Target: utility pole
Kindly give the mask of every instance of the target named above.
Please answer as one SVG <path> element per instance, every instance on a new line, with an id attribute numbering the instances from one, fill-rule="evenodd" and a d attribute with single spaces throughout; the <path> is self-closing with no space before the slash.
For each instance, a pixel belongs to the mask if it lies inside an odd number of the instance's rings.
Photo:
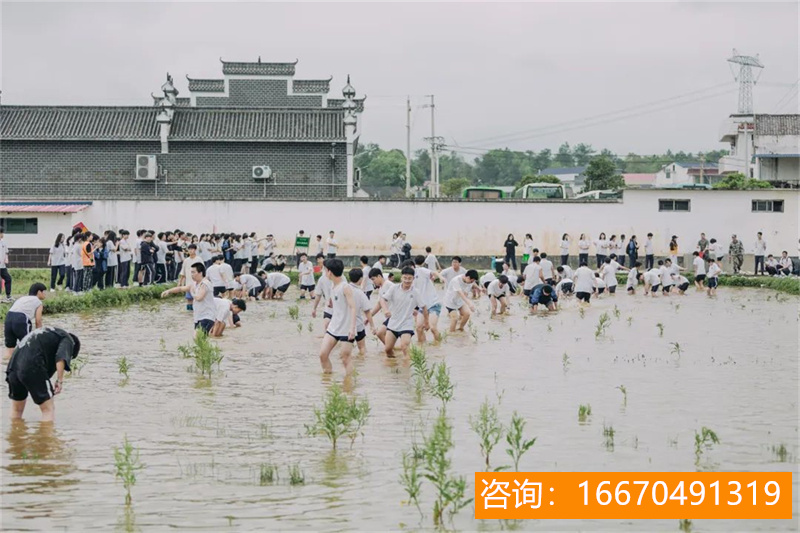
<path id="1" fill-rule="evenodd" d="M 700 156 L 701 167 L 700 168 L 700 175 L 699 182 L 700 184 L 704 184 L 704 173 L 705 153 Z"/>
<path id="2" fill-rule="evenodd" d="M 430 95 L 431 103 L 430 102 L 431 116 L 431 177 L 432 197 L 437 198 L 439 194 L 437 153 L 435 129 L 435 106 L 434 95 Z"/>
<path id="3" fill-rule="evenodd" d="M 406 197 L 410 197 L 411 187 L 411 107 L 410 96 L 407 96 L 407 107 L 406 128 L 407 132 L 406 139 Z"/>
<path id="4" fill-rule="evenodd" d="M 749 179 L 750 178 L 749 159 L 750 159 L 749 154 L 748 131 L 749 127 L 748 121 L 750 117 L 746 117 L 744 124 L 744 173 L 746 178 Z"/>

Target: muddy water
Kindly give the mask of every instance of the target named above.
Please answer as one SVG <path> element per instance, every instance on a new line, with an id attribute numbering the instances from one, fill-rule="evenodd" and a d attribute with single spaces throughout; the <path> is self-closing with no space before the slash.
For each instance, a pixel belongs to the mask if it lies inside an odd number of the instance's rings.
<path id="1" fill-rule="evenodd" d="M 301 333 L 286 311 L 291 302 L 254 303 L 243 316 L 244 326 L 220 341 L 225 357 L 210 385 L 188 370 L 189 361 L 178 356 L 176 347 L 191 338 L 191 319 L 177 300 L 160 304 L 91 314 L 47 317 L 47 323 L 74 328 L 84 340 L 86 364 L 79 375 L 67 379 L 64 394 L 57 398 L 57 427 L 39 426 L 39 411 L 28 406 L 27 425 L 11 425 L 7 419 L 8 400 L 2 400 L 2 525 L 5 530 L 146 531 L 186 528 L 208 530 L 360 530 L 418 529 L 429 526 L 432 490 L 423 485 L 424 520 L 413 507 L 401 505 L 406 496 L 400 484 L 401 456 L 436 412 L 437 400 L 416 400 L 407 366 L 387 363 L 370 339 L 367 356 L 357 360 L 358 376 L 348 387 L 369 399 L 373 411 L 361 439 L 333 454 L 325 437 L 306 437 L 304 428 L 330 381 L 321 375 L 317 354 L 322 321 L 310 319 L 310 304 L 300 305 Z M 722 289 L 716 301 L 697 294 L 652 301 L 620 295 L 595 302 L 582 319 L 573 303 L 554 315 L 527 317 L 515 302 L 512 316 L 490 320 L 485 297 L 475 320 L 478 342 L 469 333 L 451 336 L 440 346 L 427 349 L 431 361 L 446 360 L 457 388 L 448 412 L 454 426 L 453 468 L 469 478 L 482 464 L 478 443 L 467 422 L 484 398 L 501 399 L 500 413 L 506 423 L 515 409 L 528 420 L 526 431 L 538 441 L 520 463 L 526 471 L 694 471 L 694 430 L 708 425 L 722 441 L 703 457 L 703 468 L 734 471 L 794 471 L 793 521 L 694 521 L 694 531 L 798 530 L 798 299 L 761 291 Z M 677 531 L 678 521 L 586 521 L 521 523 L 522 529 L 638 531 Z M 124 508 L 124 488 L 114 480 L 113 450 L 126 436 L 139 448 L 142 462 L 130 509 Z M 455 518 L 454 527 L 461 530 L 499 530 L 499 523 L 474 521 L 471 506 Z M 270 487 L 258 484 L 261 463 L 279 464 L 279 481 Z M 128 382 L 122 385 L 115 359 L 124 354 L 133 365 Z M 305 485 L 289 486 L 287 468 L 298 463 L 305 474 Z M 605 337 L 595 340 L 594 329 L 603 311 L 613 318 Z M 591 403 L 592 415 L 584 425 L 577 421 L 578 405 Z M 789 462 L 780 462 L 770 448 L 783 444 L 789 449 Z M 605 446 L 603 424 L 615 429 L 614 449 Z M 493 463 L 504 464 L 503 444 L 495 449 Z M 340 364 L 331 379 L 343 382 Z M 618 387 L 627 389 L 627 402 Z"/>

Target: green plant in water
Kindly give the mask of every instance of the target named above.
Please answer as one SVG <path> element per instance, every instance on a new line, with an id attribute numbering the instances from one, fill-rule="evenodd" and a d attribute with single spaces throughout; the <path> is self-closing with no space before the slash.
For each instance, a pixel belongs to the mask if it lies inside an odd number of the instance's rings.
<path id="1" fill-rule="evenodd" d="M 570 363 L 570 359 L 567 353 L 568 352 L 564 352 L 562 356 L 562 364 L 564 372 L 566 372 Z"/>
<path id="2" fill-rule="evenodd" d="M 296 485 L 300 485 L 305 483 L 305 478 L 304 473 L 300 467 L 301 466 L 297 463 L 290 466 L 288 470 L 289 472 L 289 481 L 292 486 Z"/>
<path id="3" fill-rule="evenodd" d="M 503 434 L 503 428 L 498 416 L 497 407 L 489 404 L 488 398 L 481 404 L 477 417 L 470 416 L 469 421 L 471 429 L 478 435 L 481 452 L 485 460 L 485 471 L 491 471 L 490 460 L 490 454 L 501 438 Z"/>
<path id="4" fill-rule="evenodd" d="M 658 328 L 660 337 L 663 337 L 664 327 L 664 325 L 660 322 L 656 324 L 657 329 Z"/>
<path id="5" fill-rule="evenodd" d="M 403 471 L 401 475 L 400 480 L 409 498 L 409 503 L 414 503 L 421 515 L 422 513 L 419 503 L 419 498 L 421 491 L 422 480 L 418 469 L 421 458 L 415 451 L 410 452 L 404 452 L 402 458 Z"/>
<path id="6" fill-rule="evenodd" d="M 194 338 L 193 342 L 187 345 L 182 345 L 177 348 L 183 356 L 189 358 L 194 358 L 196 368 L 203 376 L 207 375 L 210 378 L 215 365 L 218 369 L 223 357 L 220 347 L 211 341 L 206 333 L 199 331 Z"/>
<path id="7" fill-rule="evenodd" d="M 629 316 L 627 319 L 628 326 L 631 326 L 633 321 L 633 316 Z"/>
<path id="8" fill-rule="evenodd" d="M 695 430 L 695 465 L 699 466 L 702 455 L 705 450 L 711 450 L 714 444 L 719 444 L 719 440 L 715 432 L 707 427 L 703 426 L 699 432 Z"/>
<path id="9" fill-rule="evenodd" d="M 552 332 L 553 330 L 552 326 L 553 325 L 549 324 L 547 326 L 547 332 Z"/>
<path id="10" fill-rule="evenodd" d="M 298 322 L 297 327 L 298 334 L 302 334 L 303 329 L 303 325 L 302 324 Z"/>
<path id="11" fill-rule="evenodd" d="M 433 370 L 429 369 L 425 349 L 417 345 L 412 345 L 409 349 L 410 362 L 415 378 L 415 384 L 418 400 L 421 399 L 423 391 L 429 388 L 433 374 Z"/>
<path id="12" fill-rule="evenodd" d="M 680 357 L 682 352 L 682 348 L 678 342 L 674 342 L 670 344 L 672 348 L 670 353 L 676 355 L 679 359 Z"/>
<path id="13" fill-rule="evenodd" d="M 126 504 L 130 504 L 132 499 L 131 496 L 131 490 L 136 482 L 136 472 L 144 467 L 139 460 L 139 452 L 132 445 L 125 435 L 122 448 L 114 448 L 115 469 L 116 469 L 115 477 L 121 480 L 126 491 L 126 495 L 125 500 Z"/>
<path id="14" fill-rule="evenodd" d="M 581 307 L 579 309 L 579 315 L 582 320 L 585 316 L 585 308 Z"/>
<path id="15" fill-rule="evenodd" d="M 161 351 L 166 351 L 166 343 L 164 338 L 162 337 L 160 339 L 160 343 L 159 343 Z"/>
<path id="16" fill-rule="evenodd" d="M 478 334 L 477 327 L 471 321 L 469 325 L 469 330 L 470 334 L 476 343 L 478 342 Z"/>
<path id="17" fill-rule="evenodd" d="M 627 405 L 627 390 L 625 386 L 623 385 L 621 385 L 616 388 L 618 389 L 622 392 L 623 396 L 623 401 L 624 405 Z"/>
<path id="18" fill-rule="evenodd" d="M 498 340 L 500 339 L 500 335 L 493 331 L 489 331 L 488 333 L 487 331 L 487 335 L 490 340 Z"/>
<path id="19" fill-rule="evenodd" d="M 309 333 L 312 333 L 313 331 L 313 323 L 311 322 L 310 321 L 307 325 L 307 329 Z"/>
<path id="20" fill-rule="evenodd" d="M 679 522 L 679 530 L 682 532 L 686 533 L 690 533 L 692 530 L 692 521 L 689 519 L 681 519 Z"/>
<path id="21" fill-rule="evenodd" d="M 506 432 L 506 442 L 508 445 L 506 452 L 512 460 L 514 464 L 513 471 L 518 472 L 520 459 L 536 442 L 536 437 L 526 440 L 523 434 L 526 422 L 515 410 L 512 414 L 511 422 Z"/>
<path id="22" fill-rule="evenodd" d="M 70 371 L 67 375 L 69 377 L 76 376 L 80 376 L 83 367 L 85 367 L 89 360 L 89 355 L 81 355 L 81 357 L 74 360 L 70 362 Z"/>
<path id="23" fill-rule="evenodd" d="M 116 360 L 118 366 L 118 370 L 119 374 L 124 375 L 125 379 L 128 380 L 128 373 L 130 369 L 133 365 L 128 362 L 126 356 L 121 357 Z"/>
<path id="24" fill-rule="evenodd" d="M 621 312 L 617 305 L 615 305 L 613 309 L 613 313 L 615 317 L 615 318 L 619 319 L 621 315 Z"/>
<path id="25" fill-rule="evenodd" d="M 328 437 L 335 451 L 339 437 L 347 436 L 351 437 L 351 447 L 368 417 L 371 410 L 367 399 L 348 398 L 342 390 L 341 386 L 333 383 L 324 399 L 322 409 L 314 407 L 314 414 L 315 420 L 314 424 L 306 427 L 308 434 L 323 434 Z"/>
<path id="26" fill-rule="evenodd" d="M 598 323 L 596 326 L 595 334 L 595 338 L 598 339 L 602 336 L 604 336 L 607 328 L 609 327 L 611 321 L 610 317 L 606 311 L 599 318 Z"/>
<path id="27" fill-rule="evenodd" d="M 580 403 L 578 411 L 578 419 L 580 422 L 584 422 L 588 416 L 591 416 L 592 412 L 590 403 L 585 405 L 581 404 Z"/>
<path id="28" fill-rule="evenodd" d="M 786 462 L 789 456 L 788 450 L 782 442 L 779 446 L 772 446 L 771 450 L 778 460 L 780 462 Z"/>
<path id="29" fill-rule="evenodd" d="M 603 434 L 605 439 L 605 446 L 608 450 L 613 451 L 614 447 L 614 440 L 615 432 L 613 426 L 606 426 L 604 422 Z"/>
<path id="30" fill-rule="evenodd" d="M 292 305 L 288 307 L 288 313 L 291 319 L 293 320 L 297 320 L 299 316 L 299 306 L 295 305 Z"/>
<path id="31" fill-rule="evenodd" d="M 277 317 L 277 312 L 274 308 L 269 315 L 268 315 L 270 319 L 276 319 Z"/>
<path id="32" fill-rule="evenodd" d="M 454 389 L 454 385 L 451 380 L 450 376 L 449 369 L 443 361 L 433 366 L 433 379 L 431 383 L 431 394 L 435 397 L 441 400 L 444 405 L 453 398 Z"/>
<path id="33" fill-rule="evenodd" d="M 447 419 L 444 410 L 441 410 L 428 436 L 424 439 L 423 462 L 424 477 L 431 482 L 436 491 L 433 513 L 433 521 L 436 526 L 442 525 L 444 512 L 448 512 L 451 517 L 472 502 L 472 498 L 467 499 L 466 479 L 462 476 L 456 476 L 451 470 L 451 461 L 448 456 L 453 448 L 452 428 Z"/>
<path id="34" fill-rule="evenodd" d="M 259 482 L 261 486 L 274 484 L 273 483 L 278 480 L 278 467 L 273 464 L 263 463 L 260 465 Z"/>

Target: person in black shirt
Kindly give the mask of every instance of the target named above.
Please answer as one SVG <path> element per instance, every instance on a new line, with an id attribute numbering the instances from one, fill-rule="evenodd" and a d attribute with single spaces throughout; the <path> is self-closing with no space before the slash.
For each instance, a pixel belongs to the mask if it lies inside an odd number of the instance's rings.
<path id="1" fill-rule="evenodd" d="M 153 242 L 153 234 L 149 232 L 145 234 L 144 239 L 140 244 L 141 256 L 141 269 L 143 273 L 142 278 L 140 281 L 141 285 L 151 285 L 154 281 L 155 273 L 156 255 L 158 248 Z"/>
<path id="2" fill-rule="evenodd" d="M 514 238 L 513 234 L 509 234 L 504 244 L 506 252 L 505 257 L 505 263 L 512 265 L 512 267 L 515 271 L 517 268 L 517 264 L 515 252 L 516 246 L 518 246 L 518 242 Z"/>
<path id="3" fill-rule="evenodd" d="M 33 331 L 15 348 L 6 370 L 6 378 L 9 388 L 9 397 L 12 401 L 11 419 L 21 419 L 29 393 L 35 404 L 41 408 L 43 422 L 50 422 L 54 420 L 55 407 L 53 397 L 62 391 L 64 371 L 71 371 L 70 362 L 77 357 L 80 350 L 80 342 L 77 336 L 59 328 L 45 327 Z M 51 385 L 50 378 L 55 372 L 57 376 L 55 386 Z"/>

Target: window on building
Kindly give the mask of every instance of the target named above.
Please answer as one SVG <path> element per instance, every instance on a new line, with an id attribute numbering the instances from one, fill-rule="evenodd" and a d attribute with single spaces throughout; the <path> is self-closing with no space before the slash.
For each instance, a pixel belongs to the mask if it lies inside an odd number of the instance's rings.
<path id="1" fill-rule="evenodd" d="M 752 212 L 784 212 L 784 200 L 752 200 Z"/>
<path id="2" fill-rule="evenodd" d="M 686 212 L 690 211 L 690 200 L 676 199 L 659 199 L 659 211 L 681 211 Z"/>
<path id="3" fill-rule="evenodd" d="M 5 233 L 12 234 L 38 234 L 38 218 L 0 218 L 0 227 L 4 228 Z"/>

